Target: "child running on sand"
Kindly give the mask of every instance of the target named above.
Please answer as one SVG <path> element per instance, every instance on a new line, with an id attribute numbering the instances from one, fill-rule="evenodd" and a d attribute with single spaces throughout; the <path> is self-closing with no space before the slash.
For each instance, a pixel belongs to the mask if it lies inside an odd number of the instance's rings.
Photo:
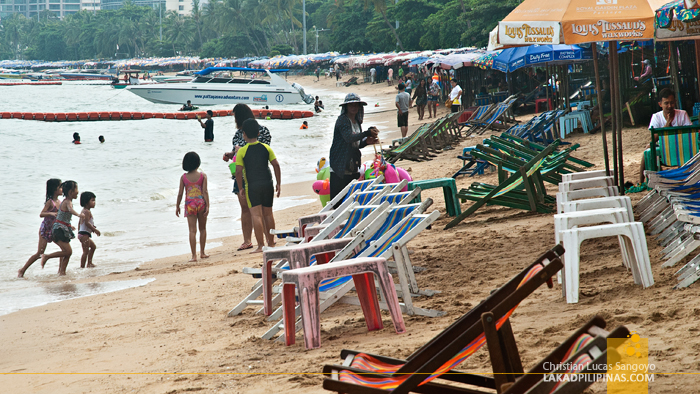
<path id="1" fill-rule="evenodd" d="M 196 240 L 197 224 L 199 225 L 200 237 L 200 257 L 203 259 L 210 257 L 205 254 L 206 234 L 206 226 L 207 216 L 209 212 L 209 198 L 207 186 L 207 177 L 203 172 L 198 171 L 201 161 L 197 153 L 193 152 L 189 152 L 183 157 L 182 168 L 187 172 L 181 177 L 176 206 L 176 217 L 180 215 L 180 204 L 182 200 L 183 191 L 186 191 L 185 206 L 185 216 L 188 220 L 189 232 L 189 240 L 192 257 L 190 262 L 196 262 Z"/>
<path id="2" fill-rule="evenodd" d="M 62 194 L 61 180 L 53 178 L 46 181 L 46 197 L 45 204 L 39 216 L 44 218 L 40 226 L 38 248 L 36 253 L 30 257 L 23 267 L 18 272 L 18 277 L 22 278 L 29 267 L 44 254 L 45 249 L 48 243 L 53 242 L 52 235 L 53 224 L 56 219 L 59 204 L 58 197 Z M 42 268 L 43 268 L 45 261 L 42 261 Z"/>
<path id="3" fill-rule="evenodd" d="M 281 173 L 279 164 L 274 153 L 268 145 L 258 142 L 259 126 L 255 119 L 247 119 L 242 126 L 244 139 L 247 144 L 238 150 L 236 157 L 236 180 L 238 185 L 245 185 L 245 189 L 240 191 L 244 194 L 251 212 L 254 230 L 258 246 L 252 253 L 261 253 L 264 243 L 263 233 L 266 237 L 268 246 L 274 246 L 274 235 L 270 235 L 270 230 L 275 228 L 275 224 L 272 209 L 275 190 L 278 198 L 280 196 L 281 186 Z M 272 176 L 269 169 L 268 162 L 273 165 L 277 187 L 273 189 Z"/>
<path id="4" fill-rule="evenodd" d="M 64 199 L 59 206 L 56 218 L 52 228 L 52 236 L 53 242 L 61 248 L 61 252 L 56 252 L 48 255 L 44 254 L 42 257 L 42 267 L 49 258 L 60 257 L 60 261 L 58 275 L 66 275 L 66 270 L 72 251 L 70 244 L 71 239 L 75 238 L 71 224 L 72 215 L 77 216 L 84 220 L 84 215 L 78 213 L 73 209 L 72 200 L 78 197 L 79 192 L 77 183 L 73 181 L 67 181 L 62 184 L 62 188 Z"/>
<path id="5" fill-rule="evenodd" d="M 92 268 L 96 266 L 92 262 L 96 246 L 94 242 L 91 238 L 91 234 L 94 232 L 98 237 L 102 234 L 98 231 L 94 224 L 94 219 L 91 210 L 96 204 L 96 197 L 94 193 L 88 191 L 81 193 L 80 200 L 80 204 L 83 208 L 81 213 L 85 217 L 79 221 L 79 225 L 78 238 L 82 245 L 83 253 L 81 259 L 81 268 Z"/>

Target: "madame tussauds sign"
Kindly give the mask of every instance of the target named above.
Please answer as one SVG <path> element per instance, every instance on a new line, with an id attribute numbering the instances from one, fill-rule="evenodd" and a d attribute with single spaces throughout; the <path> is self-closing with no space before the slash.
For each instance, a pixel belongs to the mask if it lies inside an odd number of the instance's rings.
<path id="1" fill-rule="evenodd" d="M 499 43 L 504 44 L 516 45 L 529 44 L 556 44 L 560 43 L 560 29 L 558 23 L 548 22 L 501 22 L 499 25 Z"/>
<path id="2" fill-rule="evenodd" d="M 592 36 L 604 39 L 643 38 L 647 29 L 646 22 L 641 20 L 630 22 L 609 22 L 604 20 L 600 20 L 593 24 L 581 24 L 571 23 L 571 33 L 574 34 L 585 37 Z"/>

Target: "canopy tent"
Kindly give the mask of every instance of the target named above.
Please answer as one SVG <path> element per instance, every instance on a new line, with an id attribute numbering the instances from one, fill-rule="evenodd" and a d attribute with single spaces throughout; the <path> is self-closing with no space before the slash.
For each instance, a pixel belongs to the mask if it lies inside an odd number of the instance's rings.
<path id="1" fill-rule="evenodd" d="M 654 13 L 667 0 L 595 0 L 550 0 L 544 3 L 540 0 L 525 0 L 498 24 L 498 42 L 503 45 L 557 44 L 563 43 L 570 44 L 616 40 L 645 40 L 654 38 Z"/>
<path id="2" fill-rule="evenodd" d="M 683 40 L 696 40 L 700 38 L 700 9 L 686 9 L 685 0 L 678 0 L 666 4 L 662 6 L 656 11 L 655 20 L 655 38 L 660 41 Z"/>
<path id="3" fill-rule="evenodd" d="M 503 72 L 511 72 L 520 68 L 529 66 L 540 65 L 544 63 L 569 63 L 574 61 L 589 60 L 592 58 L 590 49 L 587 50 L 576 45 L 536 45 L 505 49 L 498 55 L 493 58 L 493 68 Z"/>
<path id="4" fill-rule="evenodd" d="M 524 0 L 498 26 L 498 40 L 500 44 L 517 46 L 537 44 L 568 44 L 593 43 L 601 41 L 636 40 L 647 40 L 654 38 L 654 27 L 655 11 L 665 4 L 666 0 L 594 0 L 552 0 L 545 2 L 538 0 Z M 619 88 L 619 67 L 617 45 L 610 53 L 610 82 L 613 132 L 613 161 L 615 180 L 622 192 L 624 192 L 624 181 L 622 147 L 622 138 L 621 96 Z M 600 79 L 597 58 L 597 46 L 592 45 L 599 109 L 603 115 Z M 606 170 L 609 170 L 607 143 L 603 120 L 601 124 Z"/>
<path id="5" fill-rule="evenodd" d="M 474 51 L 466 53 L 455 53 L 444 56 L 438 57 L 433 57 L 427 61 L 438 66 L 443 69 L 458 69 L 465 66 L 472 66 L 474 61 L 483 55 L 485 53 L 482 51 Z"/>

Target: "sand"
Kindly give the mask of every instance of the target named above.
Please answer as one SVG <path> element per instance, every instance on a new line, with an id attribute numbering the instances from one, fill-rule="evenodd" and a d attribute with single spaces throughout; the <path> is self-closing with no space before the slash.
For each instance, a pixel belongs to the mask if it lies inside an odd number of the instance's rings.
<path id="1" fill-rule="evenodd" d="M 409 244 L 413 264 L 426 269 L 416 275 L 420 287 L 442 291 L 434 296 L 414 299 L 417 306 L 445 311 L 446 316 L 435 318 L 405 316 L 407 332 L 397 336 L 386 314 L 384 330 L 367 332 L 359 306 L 336 305 L 322 315 L 322 348 L 306 351 L 300 333 L 294 346 L 258 339 L 272 324 L 250 307 L 239 316 L 227 318 L 227 313 L 247 294 L 256 280 L 242 273 L 243 267 L 260 267 L 262 257 L 235 250 L 242 238 L 225 238 L 221 247 L 210 250 L 211 259 L 187 264 L 187 254 L 153 261 L 129 272 L 116 272 L 96 280 L 105 281 L 156 278 L 146 286 L 28 309 L 0 317 L 0 372 L 3 393 L 214 393 L 322 392 L 320 371 L 324 363 L 337 363 L 342 348 L 358 349 L 395 357 L 405 357 L 554 245 L 552 216 L 499 207 L 485 207 L 448 232 L 441 229 L 449 222 L 441 192 L 435 189 L 422 193 L 436 201 L 432 208 L 442 212 L 439 221 Z M 523 302 L 510 319 L 526 370 L 596 313 L 607 319 L 610 329 L 621 324 L 649 339 L 651 360 L 657 371 L 650 393 L 694 393 L 694 375 L 667 375 L 671 373 L 699 371 L 697 319 L 700 309 L 693 300 L 700 294 L 699 285 L 674 292 L 674 270 L 661 268 L 658 245 L 652 237 L 647 238 L 656 285 L 643 290 L 623 268 L 616 238 L 585 241 L 581 255 L 581 302 L 566 305 L 559 286 L 541 288 Z M 480 138 L 470 138 L 429 162 L 398 162 L 417 179 L 449 177 L 462 166 L 455 157 L 462 147 L 480 143 Z M 640 154 L 649 139 L 644 126 L 624 130 L 626 178 L 637 179 Z M 595 169 L 603 168 L 600 135 L 576 134 L 566 140 L 582 144 L 575 156 L 597 163 Z M 365 84 L 338 90 L 353 91 L 387 105 L 396 93 L 391 86 Z M 319 211 L 320 204 L 314 203 L 275 213 L 279 229 L 291 227 L 298 216 Z M 484 348 L 461 365 L 462 370 L 489 373 L 491 367 Z M 460 189 L 475 181 L 495 183 L 495 173 L 473 178 L 458 178 Z M 283 186 L 287 195 L 311 194 L 308 184 Z M 397 134 L 395 127 L 382 131 L 383 141 Z M 606 386 L 597 382 L 590 392 L 603 393 Z M 322 78 L 318 83 L 331 89 L 335 83 Z M 411 110 L 411 130 L 417 126 L 416 114 Z M 299 78 L 302 85 L 312 85 L 311 78 Z M 78 282 L 65 278 L 66 287 Z M 384 119 L 394 113 L 372 115 Z M 632 194 L 635 203 L 644 194 Z"/>

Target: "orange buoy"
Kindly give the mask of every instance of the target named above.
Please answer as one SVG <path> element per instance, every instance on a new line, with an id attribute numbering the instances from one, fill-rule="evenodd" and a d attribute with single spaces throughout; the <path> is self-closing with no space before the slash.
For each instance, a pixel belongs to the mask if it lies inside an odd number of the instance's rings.
<path id="1" fill-rule="evenodd" d="M 281 111 L 279 110 L 272 110 L 270 114 L 270 117 L 274 119 L 280 119 L 281 117 Z"/>
<path id="2" fill-rule="evenodd" d="M 187 112 L 186 114 L 185 112 L 185 118 L 188 119 L 196 119 L 196 114 L 195 114 L 191 112 Z"/>
<path id="3" fill-rule="evenodd" d="M 14 112 L 12 113 L 11 114 L 13 119 L 22 119 L 22 115 L 24 115 L 20 112 Z"/>
<path id="4" fill-rule="evenodd" d="M 150 119 L 154 117 L 154 114 L 149 112 L 145 112 L 143 113 L 142 114 L 142 119 Z"/>
<path id="5" fill-rule="evenodd" d="M 232 113 L 232 111 L 228 110 L 220 110 L 219 112 L 219 116 L 230 116 Z"/>
<path id="6" fill-rule="evenodd" d="M 304 117 L 313 117 L 314 115 L 315 114 L 311 111 L 304 111 Z"/>
<path id="7" fill-rule="evenodd" d="M 175 119 L 177 119 L 182 120 L 187 119 L 187 115 L 184 113 L 180 112 L 175 114 Z"/>
<path id="8" fill-rule="evenodd" d="M 99 117 L 99 120 L 110 120 L 111 114 L 108 112 L 100 112 L 98 113 Z"/>
<path id="9" fill-rule="evenodd" d="M 132 118 L 132 113 L 130 112 L 120 112 L 121 120 L 131 120 Z"/>
<path id="10" fill-rule="evenodd" d="M 53 113 L 44 113 L 44 121 L 54 121 L 55 119 L 55 114 Z"/>
<path id="11" fill-rule="evenodd" d="M 281 111 L 282 117 L 280 118 L 285 119 L 293 119 L 293 111 L 285 110 L 283 111 Z"/>
<path id="12" fill-rule="evenodd" d="M 88 112 L 87 114 L 88 120 L 94 121 L 99 120 L 99 113 L 97 112 Z"/>
<path id="13" fill-rule="evenodd" d="M 261 110 L 255 109 L 250 110 L 252 111 L 254 117 L 256 117 L 256 118 L 260 116 Z"/>
<path id="14" fill-rule="evenodd" d="M 120 120 L 121 118 L 121 114 L 120 112 L 112 111 L 114 112 L 109 112 L 110 116 L 109 120 Z"/>
<path id="15" fill-rule="evenodd" d="M 78 120 L 78 115 L 75 113 L 66 113 L 66 120 L 69 121 L 74 121 Z"/>
<path id="16" fill-rule="evenodd" d="M 25 112 L 27 113 L 22 113 L 22 118 L 28 120 L 33 120 L 34 118 L 33 116 L 34 114 L 30 112 Z"/>
<path id="17" fill-rule="evenodd" d="M 65 121 L 66 119 L 66 114 L 64 113 L 55 113 L 56 116 L 55 121 Z"/>
<path id="18" fill-rule="evenodd" d="M 12 114 L 9 112 L 0 112 L 0 118 L 3 119 L 8 119 L 12 118 Z"/>
<path id="19" fill-rule="evenodd" d="M 81 113 L 77 113 L 77 119 L 81 121 L 89 120 L 89 116 L 88 113 L 84 112 L 79 112 Z"/>

